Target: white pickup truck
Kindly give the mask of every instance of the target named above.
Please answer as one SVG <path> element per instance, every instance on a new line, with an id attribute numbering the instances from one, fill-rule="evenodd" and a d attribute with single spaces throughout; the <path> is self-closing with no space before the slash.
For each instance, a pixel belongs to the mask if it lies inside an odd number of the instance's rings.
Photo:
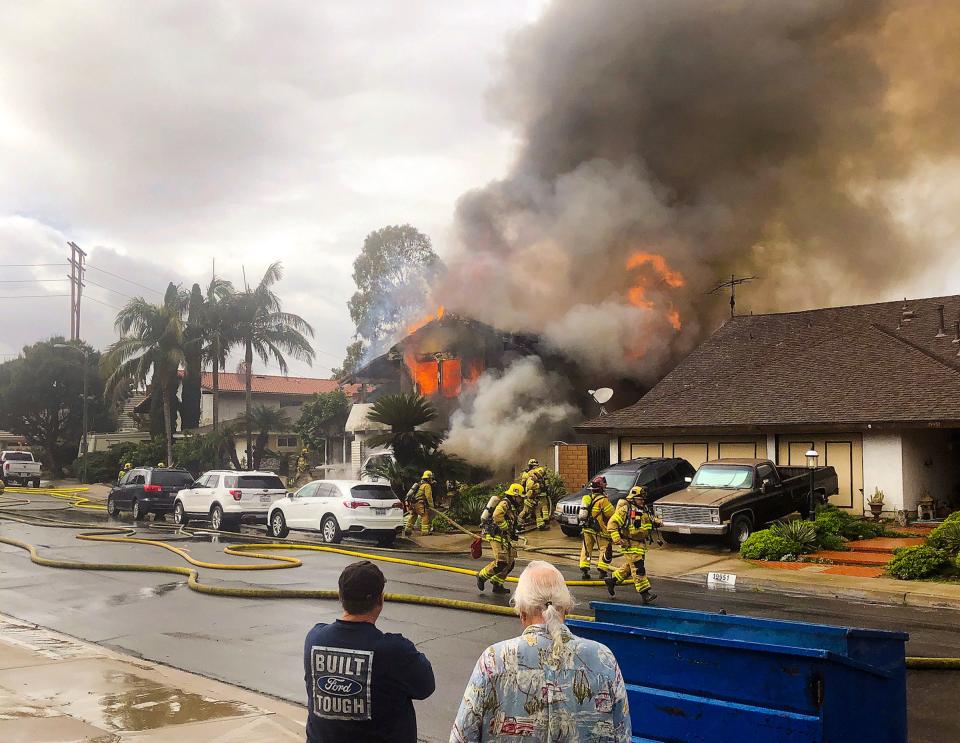
<path id="1" fill-rule="evenodd" d="M 31 484 L 34 488 L 39 487 L 41 478 L 41 463 L 35 461 L 31 451 L 7 450 L 0 452 L 0 475 L 5 485 L 16 484 L 26 485 Z"/>

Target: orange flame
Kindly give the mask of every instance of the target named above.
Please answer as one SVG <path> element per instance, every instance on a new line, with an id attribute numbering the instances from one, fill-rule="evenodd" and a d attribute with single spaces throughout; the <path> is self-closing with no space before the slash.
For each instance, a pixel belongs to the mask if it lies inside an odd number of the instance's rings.
<path id="1" fill-rule="evenodd" d="M 414 333 L 431 322 L 442 319 L 445 313 L 445 310 L 443 306 L 438 306 L 435 313 L 424 316 L 409 324 L 406 328 L 407 335 Z"/>
<path id="2" fill-rule="evenodd" d="M 632 270 L 641 269 L 647 267 L 651 270 L 637 274 L 635 285 L 627 289 L 627 298 L 632 305 L 645 309 L 653 309 L 655 303 L 646 296 L 646 291 L 656 281 L 661 282 L 668 287 L 674 289 L 684 286 L 686 282 L 682 274 L 669 266 L 663 255 L 641 251 L 631 253 L 626 262 L 626 270 Z M 680 314 L 672 305 L 666 312 L 666 319 L 675 330 L 679 331 L 682 326 Z"/>

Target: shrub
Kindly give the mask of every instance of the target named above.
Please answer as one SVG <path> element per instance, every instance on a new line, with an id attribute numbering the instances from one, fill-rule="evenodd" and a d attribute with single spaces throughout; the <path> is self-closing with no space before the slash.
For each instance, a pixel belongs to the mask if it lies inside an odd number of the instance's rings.
<path id="1" fill-rule="evenodd" d="M 945 521 L 931 532 L 927 539 L 927 544 L 932 547 L 943 549 L 952 554 L 957 554 L 960 550 L 960 520 L 955 520 L 949 521 Z"/>
<path id="2" fill-rule="evenodd" d="M 461 525 L 475 525 L 479 523 L 482 512 L 492 495 L 497 492 L 502 492 L 505 487 L 504 485 L 475 485 L 461 487 L 452 499 L 450 510 L 450 517 Z"/>
<path id="3" fill-rule="evenodd" d="M 949 522 L 960 521 L 960 511 L 954 511 L 947 516 L 944 521 L 945 523 Z"/>
<path id="4" fill-rule="evenodd" d="M 745 559 L 778 560 L 789 554 L 795 554 L 793 545 L 786 539 L 776 534 L 770 529 L 756 531 L 742 543 L 740 549 L 740 556 Z"/>
<path id="5" fill-rule="evenodd" d="M 897 549 L 894 553 L 894 557 L 887 563 L 886 568 L 890 575 L 901 580 L 914 580 L 928 577 L 936 573 L 949 563 L 949 555 L 943 550 L 928 546 L 917 546 Z"/>
<path id="6" fill-rule="evenodd" d="M 813 552 L 817 547 L 818 538 L 816 526 L 812 522 L 801 520 L 794 520 L 787 522 L 778 522 L 772 525 L 770 531 L 788 542 L 793 548 L 789 551 L 793 554 L 801 554 Z"/>
<path id="7" fill-rule="evenodd" d="M 883 524 L 856 518 L 832 505 L 818 507 L 814 521 L 819 539 L 828 534 L 840 536 L 850 540 L 854 540 L 882 536 L 885 528 Z"/>
<path id="8" fill-rule="evenodd" d="M 842 537 L 835 534 L 826 534 L 817 537 L 818 549 L 836 551 L 843 551 L 848 549 Z"/>

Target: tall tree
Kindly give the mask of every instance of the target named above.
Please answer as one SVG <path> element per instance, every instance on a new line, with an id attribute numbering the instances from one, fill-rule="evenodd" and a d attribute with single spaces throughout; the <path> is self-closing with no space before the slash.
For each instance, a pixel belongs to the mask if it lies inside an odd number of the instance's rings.
<path id="1" fill-rule="evenodd" d="M 437 418 L 436 409 L 421 395 L 414 393 L 401 393 L 389 395 L 385 395 L 374 402 L 367 414 L 368 420 L 389 426 L 390 431 L 373 436 L 367 441 L 371 447 L 387 445 L 391 446 L 396 460 L 400 467 L 408 467 L 421 459 L 426 452 L 439 446 L 442 437 L 437 433 L 419 428 Z"/>
<path id="2" fill-rule="evenodd" d="M 185 325 L 183 317 L 188 305 L 188 297 L 179 286 L 172 283 L 167 288 L 162 304 L 153 304 L 140 297 L 132 298 L 116 316 L 115 327 L 122 337 L 110 346 L 103 360 L 104 369 L 109 373 L 106 386 L 111 389 L 125 379 L 143 383 L 152 374 L 153 383 L 161 388 L 167 457 L 166 464 L 172 464 L 173 414 L 170 394 L 175 395 L 179 367 L 185 360 Z"/>
<path id="3" fill-rule="evenodd" d="M 202 344 L 204 333 L 204 297 L 199 284 L 194 283 L 188 301 L 187 323 L 184 334 L 185 340 L 184 346 L 185 364 L 181 395 L 181 425 L 183 430 L 194 429 L 199 426 L 201 414 L 201 387 L 203 364 L 203 349 Z"/>
<path id="4" fill-rule="evenodd" d="M 353 371 L 364 350 L 396 336 L 413 317 L 423 313 L 431 284 L 443 266 L 433 250 L 430 238 L 409 224 L 384 227 L 369 234 L 366 238 L 361 252 L 354 262 L 353 279 L 358 289 L 348 302 L 348 308 L 356 329 L 355 340 L 349 347 L 342 367 L 336 371 L 347 373 Z"/>
<path id="5" fill-rule="evenodd" d="M 317 394 L 302 406 L 300 416 L 293 428 L 307 447 L 318 452 L 323 446 L 326 453 L 326 441 L 333 435 L 343 435 L 343 428 L 351 407 L 351 401 L 341 389 Z"/>
<path id="6" fill-rule="evenodd" d="M 312 363 L 315 354 L 306 336 L 313 337 L 313 328 L 298 315 L 282 311 L 282 303 L 272 287 L 282 278 L 282 267 L 278 261 L 269 266 L 257 286 L 253 288 L 247 287 L 236 295 L 234 301 L 234 327 L 238 343 L 244 350 L 243 372 L 245 377 L 245 419 L 246 447 L 248 468 L 252 460 L 252 432 L 251 427 L 252 389 L 252 367 L 255 354 L 264 364 L 272 358 L 285 375 L 289 370 L 284 354 L 296 359 Z"/>
<path id="7" fill-rule="evenodd" d="M 24 347 L 21 356 L 0 365 L 0 427 L 24 437 L 29 445 L 42 448 L 45 462 L 55 476 L 59 476 L 63 466 L 76 457 L 82 433 L 83 396 L 83 377 L 87 378 L 88 427 L 90 431 L 112 431 L 116 424 L 104 396 L 104 382 L 99 370 L 100 355 L 84 342 L 67 344 L 61 336 Z M 83 354 L 59 346 L 70 345 L 87 353 L 85 367 Z"/>
<path id="8" fill-rule="evenodd" d="M 216 433 L 219 429 L 219 372 L 224 370 L 230 350 L 237 342 L 234 330 L 235 307 L 233 302 L 235 291 L 232 283 L 214 276 L 207 288 L 203 319 L 204 337 L 204 358 L 211 363 L 212 377 L 212 407 L 213 429 Z"/>

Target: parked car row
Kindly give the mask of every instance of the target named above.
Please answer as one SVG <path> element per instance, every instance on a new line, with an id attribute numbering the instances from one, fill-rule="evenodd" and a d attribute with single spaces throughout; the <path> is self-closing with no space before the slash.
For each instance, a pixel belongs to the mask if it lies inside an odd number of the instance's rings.
<path id="1" fill-rule="evenodd" d="M 212 470 L 195 479 L 186 469 L 141 467 L 130 470 L 110 491 L 107 501 L 107 513 L 115 519 L 123 511 L 130 512 L 135 523 L 153 514 L 155 518 L 173 514 L 174 523 L 184 526 L 195 520 L 206 520 L 214 530 L 235 530 L 242 523 L 265 523 L 273 537 L 286 537 L 291 530 L 318 532 L 324 542 L 339 543 L 345 536 L 376 540 L 383 547 L 393 543 L 403 526 L 403 509 L 389 485 L 353 480 L 318 480 L 306 484 L 291 495 L 276 473 L 255 471 Z"/>

